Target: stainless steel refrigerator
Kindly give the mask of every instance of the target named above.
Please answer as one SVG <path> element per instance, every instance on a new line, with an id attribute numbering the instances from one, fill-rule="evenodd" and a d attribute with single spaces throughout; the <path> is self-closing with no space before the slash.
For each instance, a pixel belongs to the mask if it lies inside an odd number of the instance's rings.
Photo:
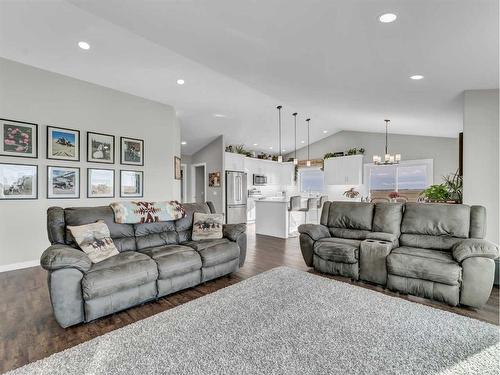
<path id="1" fill-rule="evenodd" d="M 243 172 L 230 171 L 226 171 L 226 222 L 230 224 L 247 223 L 247 174 Z"/>

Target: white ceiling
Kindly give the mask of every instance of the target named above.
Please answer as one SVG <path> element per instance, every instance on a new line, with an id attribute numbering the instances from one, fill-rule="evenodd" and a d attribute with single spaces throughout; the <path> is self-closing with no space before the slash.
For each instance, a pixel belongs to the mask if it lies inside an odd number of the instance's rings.
<path id="1" fill-rule="evenodd" d="M 277 150 L 276 104 L 284 105 L 284 147 L 289 150 L 293 147 L 292 111 L 299 111 L 299 144 L 306 136 L 304 118 L 311 116 L 311 140 L 315 141 L 340 130 L 384 131 L 383 118 L 392 118 L 392 132 L 406 134 L 454 136 L 462 129 L 462 90 L 498 88 L 499 72 L 499 5 L 497 0 L 391 0 L 190 0 L 145 1 L 129 0 L 83 0 L 27 1 L 0 1 L 0 56 L 120 90 L 175 106 L 182 126 L 183 152 L 191 154 L 219 134 L 225 134 L 228 143 L 243 143 L 251 148 L 268 150 L 271 145 Z M 384 12 L 395 12 L 399 17 L 393 24 L 381 24 L 377 18 Z M 79 40 L 89 41 L 91 49 L 84 52 L 75 46 Z M 420 81 L 411 81 L 408 76 L 421 73 L 426 77 Z M 175 83 L 181 77 L 187 82 L 182 87 Z M 223 118 L 213 117 L 217 113 L 227 116 Z"/>

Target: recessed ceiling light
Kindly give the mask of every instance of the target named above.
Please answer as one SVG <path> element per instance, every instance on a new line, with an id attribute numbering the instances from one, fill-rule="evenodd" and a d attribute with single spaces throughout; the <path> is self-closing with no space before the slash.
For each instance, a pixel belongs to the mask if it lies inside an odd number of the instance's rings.
<path id="1" fill-rule="evenodd" d="M 323 130 L 323 132 L 325 135 L 328 131 L 329 130 Z"/>
<path id="2" fill-rule="evenodd" d="M 282 149 L 282 152 L 286 152 L 286 149 Z"/>
<path id="3" fill-rule="evenodd" d="M 88 43 L 84 41 L 79 41 L 78 44 L 79 47 L 84 50 L 89 50 L 90 48 L 90 47 L 89 43 Z"/>
<path id="4" fill-rule="evenodd" d="M 217 113 L 213 115 L 214 117 L 219 118 L 225 118 L 226 116 L 227 115 Z"/>
<path id="5" fill-rule="evenodd" d="M 424 76 L 422 75 L 414 75 L 410 76 L 410 79 L 415 80 L 420 80 L 424 78 Z"/>
<path id="6" fill-rule="evenodd" d="M 393 22 L 397 19 L 397 15 L 392 13 L 384 13 L 386 14 L 382 14 L 379 18 L 379 21 L 383 23 L 389 23 Z"/>
<path id="7" fill-rule="evenodd" d="M 178 79 L 177 82 L 178 85 L 182 85 L 186 82 L 182 79 Z"/>
<path id="8" fill-rule="evenodd" d="M 271 147 L 270 145 L 269 149 L 273 149 L 272 145 Z"/>
<path id="9" fill-rule="evenodd" d="M 188 143 L 186 141 L 182 141 L 181 144 L 181 145 L 185 145 Z"/>
<path id="10" fill-rule="evenodd" d="M 303 140 L 300 142 L 303 144 L 306 142 Z"/>
<path id="11" fill-rule="evenodd" d="M 256 143 L 254 143 L 253 146 L 258 146 L 258 144 Z"/>

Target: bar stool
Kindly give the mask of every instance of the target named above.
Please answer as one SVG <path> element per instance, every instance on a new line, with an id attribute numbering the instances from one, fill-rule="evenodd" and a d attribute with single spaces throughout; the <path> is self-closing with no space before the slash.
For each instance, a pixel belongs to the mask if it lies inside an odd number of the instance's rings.
<path id="1" fill-rule="evenodd" d="M 322 196 L 321 196 L 318 202 L 317 211 L 317 221 L 319 224 L 319 216 L 321 213 L 321 211 L 325 201 L 328 199 L 328 196 L 324 195 Z"/>
<path id="2" fill-rule="evenodd" d="M 305 211 L 305 223 L 307 223 L 307 215 L 309 212 L 310 211 L 315 209 L 318 213 L 318 208 L 319 202 L 318 198 L 308 198 L 307 200 L 307 204 L 305 209 L 301 209 L 301 211 Z"/>
<path id="3" fill-rule="evenodd" d="M 290 202 L 288 208 L 288 231 L 290 234 L 291 214 L 294 211 L 301 211 L 305 210 L 305 208 L 301 208 L 301 196 L 293 196 L 290 198 Z"/>

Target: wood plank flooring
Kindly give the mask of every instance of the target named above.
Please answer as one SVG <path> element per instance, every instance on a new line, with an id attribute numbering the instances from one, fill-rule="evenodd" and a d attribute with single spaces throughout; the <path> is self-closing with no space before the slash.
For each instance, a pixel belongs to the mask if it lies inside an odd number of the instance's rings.
<path id="1" fill-rule="evenodd" d="M 92 322 L 64 329 L 57 324 L 52 315 L 46 280 L 46 272 L 40 267 L 0 273 L 0 372 L 5 372 L 71 347 L 116 329 L 195 299 L 275 267 L 283 265 L 315 273 L 306 267 L 302 259 L 297 237 L 286 240 L 263 236 L 255 236 L 253 226 L 249 226 L 247 259 L 245 265 L 236 273 L 160 299 Z M 359 282 L 353 282 L 345 278 L 322 275 L 331 278 L 434 307 L 499 325 L 499 288 L 494 288 L 487 305 L 479 310 L 467 308 L 456 308 L 416 297 L 399 295 L 377 286 Z"/>

